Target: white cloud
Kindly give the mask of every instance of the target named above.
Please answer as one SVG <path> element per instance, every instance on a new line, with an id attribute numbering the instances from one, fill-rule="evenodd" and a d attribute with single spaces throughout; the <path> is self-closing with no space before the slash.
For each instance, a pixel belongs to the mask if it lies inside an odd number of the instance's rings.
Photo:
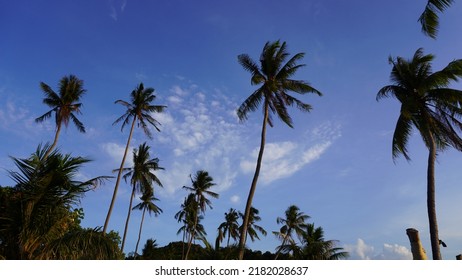
<path id="1" fill-rule="evenodd" d="M 384 244 L 382 250 L 382 252 L 375 256 L 375 259 L 388 260 L 393 259 L 404 260 L 408 260 L 412 259 L 412 254 L 410 250 L 404 246 L 403 246 L 396 244 L 390 245 L 392 244 Z"/>
<path id="2" fill-rule="evenodd" d="M 141 73 L 135 73 L 135 76 L 137 80 L 142 81 L 146 80 L 147 78 L 147 76 L 145 74 Z"/>
<path id="3" fill-rule="evenodd" d="M 205 100 L 205 96 L 206 97 L 204 93 L 200 92 L 199 91 L 196 95 L 197 98 L 202 102 L 206 101 Z"/>
<path id="4" fill-rule="evenodd" d="M 395 244 L 389 244 L 385 243 L 380 250 L 375 249 L 374 246 L 369 245 L 364 242 L 365 241 L 358 237 L 357 243 L 352 245 L 344 245 L 343 248 L 350 253 L 350 259 L 369 260 L 408 260 L 412 259 L 412 254 L 410 250 L 406 247 L 401 245 Z"/>
<path id="5" fill-rule="evenodd" d="M 48 134 L 55 131 L 55 125 L 53 117 L 41 123 L 38 123 L 34 120 L 48 109 L 44 107 L 44 111 L 36 115 L 31 115 L 28 109 L 27 109 L 21 105 L 17 104 L 17 102 L 10 100 L 6 100 L 0 99 L 0 129 L 4 130 L 28 139 L 32 139 L 36 140 L 44 131 L 47 135 L 51 135 L 50 138 L 55 135 Z"/>
<path id="6" fill-rule="evenodd" d="M 170 92 L 171 92 L 179 96 L 182 96 L 183 97 L 188 95 L 189 93 L 189 91 L 184 89 L 177 85 L 173 86 L 170 90 Z"/>
<path id="7" fill-rule="evenodd" d="M 183 101 L 182 98 L 181 98 L 178 96 L 170 96 L 167 98 L 169 102 L 176 104 L 178 104 L 182 102 Z"/>
<path id="8" fill-rule="evenodd" d="M 28 114 L 28 110 L 25 109 L 16 105 L 12 102 L 11 101 L 7 101 L 4 108 L 0 108 L 0 126 L 4 128 L 10 127 L 14 127 L 17 128 L 18 123 L 25 120 Z"/>
<path id="9" fill-rule="evenodd" d="M 230 201 L 235 204 L 238 204 L 240 201 L 240 197 L 237 195 L 233 195 L 232 197 L 231 195 Z"/>
<path id="10" fill-rule="evenodd" d="M 174 116 L 169 111 L 161 114 L 156 114 L 155 118 L 162 124 L 162 131 L 157 136 L 161 150 L 171 151 L 166 159 L 166 171 L 162 179 L 167 195 L 174 195 L 184 185 L 190 183 L 189 175 L 201 169 L 208 171 L 213 178 L 216 185 L 215 191 L 222 192 L 230 188 L 233 184 L 238 172 L 232 167 L 238 165 L 237 151 L 243 144 L 240 136 L 242 132 L 241 127 L 233 119 L 228 117 L 226 112 L 231 108 L 224 109 L 207 105 L 216 100 L 216 96 L 210 96 L 204 91 L 195 86 L 189 86 L 187 90 L 180 86 L 175 86 L 170 89 L 174 96 L 182 99 L 182 103 L 175 103 Z M 167 99 L 167 106 L 172 105 L 175 99 Z M 173 151 L 174 157 L 171 157 Z"/>
<path id="11" fill-rule="evenodd" d="M 127 0 L 110 0 L 109 4 L 110 6 L 110 12 L 109 16 L 115 21 L 119 20 L 118 19 L 119 14 L 118 12 L 119 10 L 122 14 L 125 10 L 127 4 Z"/>
<path id="12" fill-rule="evenodd" d="M 340 125 L 332 125 L 329 121 L 311 130 L 311 135 L 309 141 L 316 144 L 309 145 L 289 141 L 268 143 L 265 146 L 261 171 L 260 179 L 263 184 L 268 184 L 279 179 L 289 177 L 307 165 L 319 159 L 327 150 L 332 144 L 335 139 L 340 136 Z M 259 149 L 259 147 L 253 150 L 249 157 L 244 158 L 240 163 L 240 167 L 243 173 L 248 174 L 254 172 Z"/>
<path id="13" fill-rule="evenodd" d="M 119 166 L 123 158 L 123 157 L 125 150 L 125 146 L 117 144 L 117 143 L 110 142 L 108 143 L 103 143 L 102 146 L 103 151 L 114 161 L 115 165 L 115 166 Z M 126 167 L 129 166 L 133 166 L 133 162 L 132 155 L 133 148 L 131 146 L 128 151 L 124 166 Z"/>

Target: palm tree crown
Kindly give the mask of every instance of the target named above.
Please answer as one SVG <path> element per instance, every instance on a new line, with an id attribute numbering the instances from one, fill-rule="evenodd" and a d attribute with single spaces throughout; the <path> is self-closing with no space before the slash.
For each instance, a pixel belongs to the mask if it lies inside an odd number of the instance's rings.
<path id="1" fill-rule="evenodd" d="M 311 260 L 335 260 L 344 259 L 349 256 L 348 252 L 342 250 L 344 249 L 336 246 L 337 240 L 324 240 L 324 231 L 322 227 L 317 227 L 313 224 L 308 224 L 306 231 L 303 235 L 302 239 L 301 258 Z"/>
<path id="2" fill-rule="evenodd" d="M 83 81 L 72 75 L 62 77 L 59 83 L 59 90 L 57 94 L 49 85 L 42 82 L 39 84 L 45 96 L 42 102 L 52 109 L 34 120 L 39 123 L 51 117 L 54 112 L 56 127 L 55 137 L 54 141 L 45 157 L 49 155 L 51 151 L 55 148 L 58 140 L 60 131 L 63 123 L 67 127 L 70 121 L 72 121 L 80 132 L 85 133 L 85 126 L 79 121 L 75 114 L 80 114 L 80 109 L 83 105 L 80 102 L 81 97 L 87 92 L 83 87 Z"/>
<path id="3" fill-rule="evenodd" d="M 234 240 L 238 239 L 239 233 L 239 227 L 238 220 L 239 216 L 237 211 L 235 209 L 231 208 L 230 208 L 228 212 L 225 213 L 225 222 L 221 223 L 218 228 L 219 232 L 219 241 L 221 242 L 224 237 L 227 236 L 227 245 L 225 246 L 229 247 L 229 243 L 231 238 Z"/>
<path id="4" fill-rule="evenodd" d="M 265 236 L 267 235 L 267 234 L 266 230 L 262 227 L 255 223 L 261 221 L 261 217 L 259 215 L 259 210 L 253 207 L 251 207 L 249 218 L 247 233 L 253 243 L 257 238 L 259 240 L 258 232 Z M 243 220 L 244 218 L 244 214 L 240 212 L 239 211 L 239 215 Z M 242 232 L 242 224 L 239 228 L 239 232 Z"/>
<path id="5" fill-rule="evenodd" d="M 276 236 L 282 240 L 282 242 L 276 254 L 276 258 L 287 243 L 295 243 L 293 236 L 294 232 L 301 239 L 307 227 L 306 220 L 311 217 L 300 211 L 297 205 L 291 205 L 285 212 L 285 218 L 279 217 L 277 219 L 277 223 L 283 225 L 278 232 L 273 232 Z"/>
<path id="6" fill-rule="evenodd" d="M 39 146 L 35 153 L 28 159 L 19 159 L 13 158 L 15 164 L 19 171 L 10 172 L 11 178 L 16 182 L 16 186 L 11 189 L 11 194 L 7 209 L 0 214 L 1 249 L 7 248 L 9 258 L 20 259 L 79 259 L 84 258 L 97 259 L 118 258 L 119 251 L 116 243 L 101 234 L 98 229 L 82 229 L 76 219 L 76 207 L 85 193 L 93 189 L 109 177 L 101 176 L 85 181 L 78 181 L 76 177 L 83 164 L 90 162 L 86 158 L 74 157 L 69 154 L 63 155 L 57 150 L 53 150 L 46 158 L 45 156 L 50 150 L 48 146 Z"/>
<path id="7" fill-rule="evenodd" d="M 160 105 L 156 105 L 150 104 L 155 100 L 154 89 L 152 88 L 145 88 L 142 82 L 131 93 L 130 98 L 130 102 L 122 100 L 118 100 L 114 103 L 123 105 L 127 108 L 126 112 L 114 122 L 114 124 L 118 123 L 122 121 L 121 131 L 133 118 L 133 121 L 138 120 L 138 126 L 141 126 L 145 134 L 152 140 L 152 134 L 149 129 L 148 123 L 152 125 L 157 131 L 160 131 L 159 126 L 161 124 L 150 115 L 154 113 L 159 113 L 163 112 L 166 106 Z"/>
<path id="8" fill-rule="evenodd" d="M 238 60 L 244 69 L 252 73 L 251 80 L 251 85 L 260 85 L 241 105 L 236 112 L 241 121 L 247 120 L 249 112 L 254 112 L 263 102 L 265 108 L 268 107 L 270 111 L 267 121 L 270 126 L 273 126 L 272 115 L 275 114 L 285 123 L 290 127 L 293 127 L 292 119 L 287 111 L 287 106 L 294 106 L 303 111 L 310 111 L 312 107 L 292 96 L 288 92 L 294 92 L 299 94 L 314 93 L 321 96 L 321 92 L 312 87 L 306 81 L 290 79 L 298 69 L 306 65 L 297 63 L 304 57 L 304 53 L 298 53 L 291 58 L 286 63 L 286 60 L 289 56 L 285 42 L 281 43 L 278 41 L 272 43 L 267 42 L 264 47 L 260 59 L 260 66 L 255 62 L 246 54 L 242 54 L 238 56 Z"/>
<path id="9" fill-rule="evenodd" d="M 145 141 L 143 144 L 139 145 L 139 147 L 133 151 L 133 167 L 127 168 L 123 168 L 122 172 L 125 173 L 123 177 L 126 182 L 129 178 L 131 184 L 136 190 L 138 193 L 150 195 L 152 192 L 153 183 L 163 188 L 163 186 L 161 182 L 154 172 L 158 170 L 164 170 L 164 168 L 159 166 L 159 158 L 151 158 L 150 153 L 150 148 Z"/>
<path id="10" fill-rule="evenodd" d="M 462 75 L 462 60 L 456 60 L 450 63 L 442 71 L 432 72 L 431 61 L 435 58 L 431 54 L 423 55 L 423 49 L 418 49 L 410 61 L 398 56 L 395 60 L 390 56 L 389 61 L 393 66 L 390 78 L 393 84 L 382 87 L 377 95 L 377 100 L 387 97 L 395 97 L 401 104 L 401 109 L 393 137 L 392 152 L 394 159 L 401 154 L 410 161 L 407 148 L 407 144 L 412 132 L 412 126 L 416 127 L 419 131 L 425 144 L 431 148 L 433 140 L 440 151 L 450 146 L 462 151 L 462 140 L 455 129 L 462 130 L 462 124 L 458 119 L 462 114 L 460 106 L 462 102 L 462 91 L 448 88 L 451 81 L 457 81 Z"/>
<path id="11" fill-rule="evenodd" d="M 400 57 L 394 59 L 390 57 L 389 61 L 393 66 L 390 79 L 394 83 L 381 88 L 377 95 L 377 100 L 386 97 L 395 97 L 401 104 L 401 109 L 393 136 L 392 147 L 392 154 L 394 159 L 401 154 L 409 161 L 407 146 L 413 127 L 417 128 L 425 144 L 429 150 L 427 177 L 427 208 L 429 220 L 430 236 L 432 248 L 433 259 L 441 259 L 436 213 L 435 190 L 435 164 L 437 152 L 451 146 L 462 152 L 462 140 L 457 131 L 462 131 L 462 124 L 459 120 L 462 115 L 462 91 L 449 88 L 450 83 L 458 80 L 462 75 L 462 60 L 455 60 L 439 71 L 432 73 L 431 62 L 435 57 L 431 55 L 424 55 L 422 49 L 418 49 L 411 60 L 407 60 Z"/>

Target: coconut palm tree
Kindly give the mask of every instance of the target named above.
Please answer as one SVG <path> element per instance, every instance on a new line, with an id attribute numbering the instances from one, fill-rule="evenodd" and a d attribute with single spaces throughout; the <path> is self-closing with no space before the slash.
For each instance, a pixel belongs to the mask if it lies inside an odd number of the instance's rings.
<path id="1" fill-rule="evenodd" d="M 124 248 L 132 207 L 133 199 L 136 193 L 145 193 L 149 194 L 153 188 L 153 183 L 163 188 L 162 184 L 153 171 L 162 170 L 165 168 L 160 167 L 158 158 L 150 159 L 150 148 L 145 142 L 138 147 L 140 148 L 133 150 L 133 160 L 134 166 L 129 168 L 125 168 L 121 171 L 125 173 L 123 177 L 126 182 L 129 177 L 132 188 L 132 192 L 130 198 L 129 206 L 123 235 L 121 248 L 122 252 Z"/>
<path id="2" fill-rule="evenodd" d="M 260 239 L 257 232 L 259 232 L 263 235 L 266 236 L 267 234 L 266 230 L 260 226 L 255 223 L 261 221 L 261 217 L 259 215 L 259 210 L 253 207 L 251 207 L 251 209 L 249 217 L 249 221 L 247 231 L 247 237 L 248 235 L 253 243 L 255 240 L 256 239 Z M 239 213 L 240 217 L 244 220 L 244 214 L 240 212 Z M 239 232 L 242 232 L 242 224 L 239 229 Z"/>
<path id="3" fill-rule="evenodd" d="M 177 231 L 177 235 L 182 234 L 183 238 L 182 247 L 182 259 L 185 260 L 188 258 L 191 250 L 192 243 L 198 240 L 206 241 L 206 232 L 204 227 L 201 223 L 204 217 L 204 216 L 198 213 L 197 201 L 188 199 L 188 203 L 186 207 L 186 211 L 182 221 L 184 225 Z M 188 240 L 188 245 L 187 252 L 185 252 L 185 240 Z M 195 197 L 191 193 L 188 197 Z"/>
<path id="4" fill-rule="evenodd" d="M 193 229 L 195 216 L 197 211 L 197 202 L 195 201 L 195 197 L 193 193 L 190 193 L 184 200 L 183 204 L 181 204 L 181 208 L 174 216 L 178 223 L 183 223 L 183 226 L 177 231 L 177 235 L 182 233 L 182 259 L 184 259 L 185 251 L 185 240 L 189 240 L 189 233 L 191 233 Z"/>
<path id="5" fill-rule="evenodd" d="M 439 247 L 439 242 L 435 200 L 435 162 L 437 153 L 451 146 L 462 152 L 462 140 L 457 131 L 462 131 L 462 124 L 459 120 L 462 115 L 462 91 L 449 88 L 450 83 L 462 77 L 462 60 L 456 60 L 450 63 L 440 71 L 432 72 L 431 62 L 434 58 L 432 54 L 424 55 L 422 49 L 418 49 L 411 60 L 407 60 L 401 57 L 393 58 L 389 56 L 389 63 L 393 66 L 390 79 L 393 83 L 380 89 L 377 95 L 377 100 L 387 97 L 395 97 L 401 104 L 401 109 L 393 136 L 392 145 L 392 155 L 394 160 L 401 154 L 409 161 L 407 146 L 414 127 L 418 130 L 429 151 L 427 175 L 427 206 L 433 259 L 441 259 Z"/>
<path id="6" fill-rule="evenodd" d="M 183 186 L 183 188 L 190 191 L 194 196 L 194 200 L 196 201 L 197 209 L 194 214 L 194 225 L 193 230 L 188 242 L 188 248 L 186 252 L 185 259 L 187 259 L 191 248 L 192 241 L 194 240 L 197 228 L 199 213 L 205 214 L 206 207 L 212 208 L 212 203 L 207 197 L 217 198 L 220 196 L 216 193 L 209 190 L 215 185 L 212 177 L 207 173 L 209 172 L 202 170 L 198 170 L 195 175 L 193 179 L 191 176 L 192 187 Z"/>
<path id="7" fill-rule="evenodd" d="M 103 229 L 103 233 L 106 233 L 118 190 L 125 161 L 127 155 L 136 122 L 140 126 L 141 126 L 145 134 L 152 139 L 152 135 L 149 129 L 149 125 L 153 126 L 158 132 L 159 130 L 160 123 L 153 118 L 151 114 L 163 112 L 166 106 L 160 105 L 153 105 L 152 103 L 156 97 L 153 93 L 155 89 L 151 88 L 145 88 L 142 82 L 131 92 L 130 98 L 130 102 L 119 100 L 114 103 L 123 105 L 127 108 L 126 112 L 114 122 L 114 124 L 122 122 L 121 131 L 131 120 L 131 126 L 129 135 L 117 177 L 115 187 Z"/>
<path id="8" fill-rule="evenodd" d="M 298 238 L 301 238 L 307 227 L 306 220 L 310 218 L 309 216 L 300 211 L 300 209 L 295 205 L 291 205 L 285 212 L 285 218 L 279 217 L 277 219 L 277 223 L 283 225 L 278 232 L 273 232 L 274 235 L 283 241 L 278 248 L 275 259 L 277 259 L 283 248 L 289 243 L 295 243 L 294 236 L 295 233 Z"/>
<path id="9" fill-rule="evenodd" d="M 239 243 L 239 259 L 243 259 L 250 212 L 252 206 L 252 202 L 255 192 L 261 166 L 264 151 L 266 134 L 266 125 L 273 126 L 272 115 L 276 115 L 286 124 L 290 127 L 293 127 L 292 120 L 287 110 L 287 106 L 295 106 L 303 112 L 310 112 L 311 106 L 301 101 L 289 94 L 289 92 L 294 92 L 299 94 L 312 93 L 322 95 L 319 91 L 312 87 L 305 81 L 292 79 L 297 70 L 305 65 L 297 63 L 304 57 L 304 53 L 298 53 L 289 59 L 286 42 L 266 42 L 260 57 L 260 66 L 246 54 L 242 54 L 238 56 L 238 60 L 244 69 L 251 73 L 251 85 L 260 85 L 240 106 L 236 112 L 241 122 L 247 120 L 249 113 L 257 110 L 261 103 L 263 107 L 263 117 L 260 146 L 254 174 L 247 199 L 242 230 Z"/>
<path id="10" fill-rule="evenodd" d="M 438 13 L 442 12 L 451 6 L 455 2 L 452 0 L 428 0 L 428 1 L 423 12 L 419 18 L 419 22 L 421 23 L 422 31 L 424 34 L 432 38 L 436 38 L 438 30 L 439 24 L 439 18 Z"/>
<path id="11" fill-rule="evenodd" d="M 44 156 L 46 158 L 56 146 L 58 141 L 61 129 L 63 124 L 67 127 L 70 121 L 72 121 L 80 132 L 85 133 L 85 127 L 78 119 L 75 114 L 80 114 L 80 109 L 83 105 L 80 102 L 81 97 L 87 92 L 83 87 L 83 81 L 72 75 L 62 77 L 59 83 L 59 90 L 57 94 L 49 85 L 42 82 L 39 84 L 45 96 L 42 102 L 52 109 L 34 120 L 39 123 L 51 117 L 54 112 L 56 130 L 54 140 L 49 149 Z"/>
<path id="12" fill-rule="evenodd" d="M 152 239 L 148 239 L 145 244 L 142 250 L 142 259 L 149 260 L 150 260 L 154 259 L 156 252 L 155 252 L 158 247 L 157 241 Z"/>
<path id="13" fill-rule="evenodd" d="M 0 216 L 0 227 L 2 246 L 4 241 L 8 241 L 8 258 L 19 259 L 100 259 L 119 258 L 121 255 L 116 242 L 108 236 L 103 236 L 99 229 L 82 229 L 79 224 L 80 210 L 76 210 L 80 200 L 86 192 L 92 190 L 109 177 L 101 176 L 85 181 L 78 181 L 76 177 L 83 164 L 90 162 L 86 158 L 63 155 L 56 148 L 49 153 L 50 147 L 46 145 L 42 147 L 40 145 L 34 154 L 28 159 L 21 159 L 13 158 L 14 163 L 19 171 L 10 171 L 10 176 L 17 184 L 9 190 L 8 206 Z M 3 238 L 3 234 L 6 234 L 7 238 Z"/>
<path id="14" fill-rule="evenodd" d="M 147 210 L 150 216 L 152 212 L 156 216 L 163 212 L 161 208 L 159 208 L 155 203 L 154 205 L 154 201 L 158 201 L 158 199 L 154 197 L 154 191 L 152 187 L 151 185 L 151 187 L 146 189 L 141 197 L 141 202 L 135 206 L 134 205 L 133 210 L 138 209 L 138 210 L 142 210 L 142 219 L 141 219 L 139 231 L 138 238 L 135 249 L 135 253 L 134 255 L 136 259 L 137 255 L 137 252 L 139 244 L 141 237 L 142 227 L 143 229 L 144 217 Z"/>
<path id="15" fill-rule="evenodd" d="M 228 212 L 225 213 L 225 222 L 221 223 L 218 228 L 220 234 L 219 235 L 219 242 L 221 242 L 223 238 L 227 235 L 227 243 L 226 247 L 229 247 L 230 239 L 237 240 L 239 236 L 239 227 L 238 220 L 239 216 L 237 211 L 235 209 L 231 208 L 230 208 Z"/>
<path id="16" fill-rule="evenodd" d="M 324 240 L 324 231 L 322 227 L 317 227 L 313 224 L 308 224 L 306 231 L 303 233 L 301 241 L 301 254 L 298 259 L 317 260 L 337 260 L 344 259 L 348 258 L 349 254 L 340 247 L 336 247 L 337 240 Z"/>

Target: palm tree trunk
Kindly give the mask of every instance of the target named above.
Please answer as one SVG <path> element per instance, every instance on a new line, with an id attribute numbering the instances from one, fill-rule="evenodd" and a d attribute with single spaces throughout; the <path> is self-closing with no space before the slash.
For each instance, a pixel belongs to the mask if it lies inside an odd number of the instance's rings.
<path id="1" fill-rule="evenodd" d="M 288 235 L 287 235 L 285 236 L 284 237 L 284 238 L 280 247 L 276 254 L 275 259 L 273 260 L 277 260 L 279 256 L 281 251 L 282 251 L 282 249 L 285 244 L 287 240 Z"/>
<path id="2" fill-rule="evenodd" d="M 198 214 L 196 211 L 195 219 L 194 228 L 193 226 L 193 231 L 190 236 L 190 239 L 188 243 L 188 247 L 184 260 L 187 260 L 189 255 L 192 244 L 193 238 L 194 240 L 197 225 L 198 221 Z"/>
<path id="3" fill-rule="evenodd" d="M 52 144 L 47 151 L 44 156 L 44 159 L 46 159 L 55 148 L 57 144 L 59 137 L 62 124 L 63 123 L 59 122 L 57 128 L 55 135 L 54 140 Z"/>
<path id="4" fill-rule="evenodd" d="M 268 102 L 269 101 L 265 100 L 264 116 L 262 126 L 261 138 L 260 149 L 257 160 L 256 167 L 254 175 L 247 200 L 244 218 L 242 226 L 242 231 L 240 237 L 239 246 L 239 250 L 238 259 L 243 260 L 245 249 L 245 245 L 249 220 L 253 197 L 255 193 L 257 183 L 261 167 L 261 164 L 265 145 L 266 135 L 266 127 L 268 116 Z"/>
<path id="5" fill-rule="evenodd" d="M 430 236 L 432 251 L 432 255 L 434 260 L 440 260 L 442 259 L 440 251 L 439 243 L 438 228 L 436 212 L 435 186 L 435 172 L 436 150 L 436 144 L 434 139 L 431 133 L 428 133 L 430 142 L 428 162 L 427 177 L 427 206 L 429 222 Z"/>
<path id="6" fill-rule="evenodd" d="M 185 225 L 184 232 L 183 230 L 182 246 L 182 260 L 184 260 L 185 252 L 185 247 L 186 231 L 186 223 L 183 225 Z"/>
<path id="7" fill-rule="evenodd" d="M 138 233 L 138 238 L 135 249 L 135 260 L 137 256 L 137 252 L 141 236 L 142 229 L 144 221 L 145 214 L 146 210 L 146 208 L 143 209 L 142 217 L 140 225 L 139 234 Z"/>
<path id="8" fill-rule="evenodd" d="M 123 235 L 121 247 L 121 248 L 122 253 L 124 248 L 127 232 L 128 230 L 128 226 L 132 209 L 132 205 L 133 199 L 135 195 L 135 186 L 133 186 L 132 194 L 131 195 L 130 199 L 128 212 L 124 229 L 124 233 Z"/>
<path id="9" fill-rule="evenodd" d="M 127 142 L 122 161 L 119 170 L 113 194 L 108 212 L 104 225 L 103 230 L 103 235 L 105 235 L 114 205 L 118 189 L 120 182 L 123 167 L 125 162 L 129 147 L 133 132 L 136 120 L 136 115 L 133 119 L 133 120 L 129 136 Z"/>

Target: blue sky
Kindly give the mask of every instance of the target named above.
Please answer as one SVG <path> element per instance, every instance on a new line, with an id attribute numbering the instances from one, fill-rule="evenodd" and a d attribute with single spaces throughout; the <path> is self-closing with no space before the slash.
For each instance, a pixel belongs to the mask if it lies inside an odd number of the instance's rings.
<path id="1" fill-rule="evenodd" d="M 417 21 L 427 1 L 370 1 L 296 0 L 284 4 L 280 1 L 132 1 L 128 0 L 74 1 L 0 1 L 0 140 L 0 185 L 12 185 L 6 170 L 15 169 L 9 156 L 26 157 L 41 143 L 52 141 L 54 134 L 53 121 L 37 125 L 33 120 L 49 109 L 42 103 L 41 80 L 56 89 L 59 79 L 72 73 L 83 79 L 87 90 L 80 119 L 88 131 L 82 135 L 72 125 L 60 135 L 59 147 L 63 152 L 90 157 L 92 161 L 79 174 L 81 179 L 110 174 L 120 163 L 128 132 L 112 124 L 125 110 L 113 102 L 119 99 L 128 100 L 130 92 L 141 82 L 155 89 L 157 104 L 169 106 L 166 112 L 155 116 L 163 126 L 151 141 L 139 130 L 133 136 L 132 147 L 147 141 L 164 170 L 157 174 L 165 187 L 156 192 L 164 214 L 146 220 L 141 243 L 152 237 L 162 246 L 182 238 L 175 234 L 180 226 L 173 217 L 187 193 L 180 187 L 190 184 L 189 175 L 201 169 L 207 170 L 215 180 L 220 198 L 213 201 L 213 209 L 207 211 L 204 222 L 209 241 L 213 242 L 225 212 L 231 207 L 243 211 L 254 169 L 262 116 L 261 111 L 254 112 L 244 124 L 238 121 L 234 110 L 253 92 L 249 74 L 237 63 L 237 55 L 247 53 L 256 61 L 266 41 L 286 40 L 290 54 L 305 52 L 305 65 L 295 77 L 306 81 L 323 93 L 322 97 L 308 95 L 300 98 L 314 107 L 308 115 L 293 108 L 294 130 L 276 120 L 275 126 L 268 131 L 262 170 L 254 202 L 261 213 L 262 225 L 269 233 L 267 237 L 248 245 L 254 249 L 273 251 L 279 242 L 270 232 L 280 229 L 275 220 L 293 203 L 312 218 L 308 221 L 323 227 L 327 239 L 336 239 L 356 259 L 391 259 L 410 258 L 409 243 L 404 229 L 411 227 L 419 229 L 425 248 L 430 252 L 425 192 L 427 151 L 417 133 L 411 140 L 409 148 L 412 162 L 400 158 L 394 163 L 391 156 L 391 138 L 399 111 L 398 101 L 390 99 L 377 102 L 374 97 L 381 87 L 390 83 L 388 56 L 411 57 L 419 46 L 436 55 L 433 68 L 437 71 L 451 61 L 462 57 L 462 40 L 458 31 L 462 25 L 462 4 L 458 1 L 442 15 L 440 32 L 436 41 L 424 36 Z M 460 167 L 462 162 L 460 153 L 450 149 L 439 155 L 437 169 L 437 211 L 441 237 L 449 246 L 442 249 L 443 258 L 451 259 L 462 252 Z M 85 212 L 84 226 L 94 227 L 103 225 L 113 190 L 113 180 L 85 196 L 82 202 Z M 122 232 L 128 206 L 130 187 L 122 183 L 109 228 Z M 132 216 L 126 247 L 128 252 L 134 251 L 141 213 L 135 211 Z"/>

